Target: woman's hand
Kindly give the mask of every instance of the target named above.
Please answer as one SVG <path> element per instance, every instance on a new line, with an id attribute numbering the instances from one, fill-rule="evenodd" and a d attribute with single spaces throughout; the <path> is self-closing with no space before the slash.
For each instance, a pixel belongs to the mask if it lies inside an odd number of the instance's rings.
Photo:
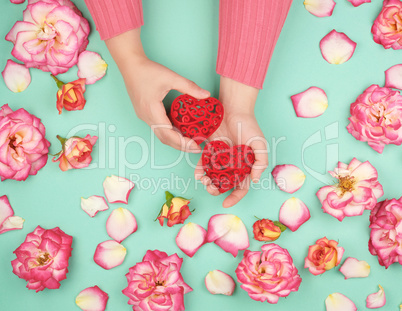
<path id="1" fill-rule="evenodd" d="M 166 114 L 166 111 L 162 101 L 170 90 L 174 89 L 182 93 L 188 94 L 196 98 L 201 99 L 209 97 L 210 93 L 196 85 L 195 83 L 181 76 L 169 69 L 159 64 L 148 59 L 143 50 L 140 38 L 140 28 L 136 28 L 106 41 L 107 46 L 112 56 L 116 62 L 123 76 L 127 90 L 135 110 L 138 117 L 149 125 L 161 142 L 174 148 L 183 151 L 196 153 L 202 150 L 195 141 L 182 136 L 179 132 L 174 129 Z"/>
<path id="2" fill-rule="evenodd" d="M 220 90 L 220 100 L 224 107 L 224 118 L 219 128 L 208 140 L 222 140 L 226 142 L 230 145 L 235 145 L 244 144 L 250 146 L 253 150 L 255 154 L 255 162 L 252 168 L 251 173 L 241 184 L 237 185 L 229 196 L 223 201 L 223 207 L 230 207 L 236 204 L 247 194 L 250 185 L 250 181 L 257 182 L 268 165 L 267 143 L 254 115 L 254 108 L 258 93 L 258 89 L 243 84 L 228 78 L 221 77 Z M 195 178 L 203 183 L 207 187 L 207 191 L 212 195 L 219 195 L 220 193 L 217 188 L 213 185 L 210 178 L 205 175 L 202 166 L 201 158 L 195 170 Z"/>

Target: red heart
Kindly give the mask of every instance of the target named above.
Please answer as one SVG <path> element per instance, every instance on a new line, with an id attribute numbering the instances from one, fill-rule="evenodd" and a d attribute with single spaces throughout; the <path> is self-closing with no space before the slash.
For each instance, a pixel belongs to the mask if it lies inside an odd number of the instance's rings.
<path id="1" fill-rule="evenodd" d="M 219 192 L 224 193 L 240 183 L 250 174 L 252 166 L 255 160 L 254 152 L 249 146 L 243 145 L 239 145 L 232 147 L 230 147 L 225 143 L 221 141 L 212 141 L 205 146 L 202 155 L 202 164 L 207 176 L 211 178 L 212 183 L 218 188 Z"/>
<path id="2" fill-rule="evenodd" d="M 221 124 L 223 117 L 223 107 L 219 100 L 211 97 L 205 99 L 199 100 L 189 95 L 185 94 L 177 97 L 173 102 L 171 108 L 170 117 L 173 125 L 179 129 L 184 136 L 194 139 L 199 144 L 214 133 Z"/>

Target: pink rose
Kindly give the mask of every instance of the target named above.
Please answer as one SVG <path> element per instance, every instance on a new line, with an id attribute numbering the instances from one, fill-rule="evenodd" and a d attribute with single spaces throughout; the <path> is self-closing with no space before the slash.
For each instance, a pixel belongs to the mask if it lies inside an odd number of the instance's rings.
<path id="1" fill-rule="evenodd" d="M 394 199 L 390 200 L 385 200 L 378 203 L 372 211 L 370 217 L 370 226 L 371 230 L 369 244 L 369 250 L 372 255 L 377 255 L 379 263 L 387 268 L 394 262 L 399 262 L 402 266 L 402 197 L 398 200 Z"/>
<path id="2" fill-rule="evenodd" d="M 341 221 L 347 216 L 355 216 L 362 215 L 365 209 L 369 210 L 373 209 L 377 202 L 377 199 L 383 195 L 383 186 L 377 181 L 378 176 L 377 171 L 368 161 L 362 163 L 354 157 L 348 165 L 338 161 L 338 168 L 328 172 L 339 181 L 335 185 L 322 187 L 316 194 L 322 205 L 323 212 L 327 213 Z"/>
<path id="3" fill-rule="evenodd" d="M 236 272 L 238 282 L 242 283 L 241 288 L 245 290 L 252 299 L 263 302 L 266 301 L 273 304 L 277 303 L 280 297 L 286 297 L 293 291 L 297 291 L 302 280 L 299 275 L 297 268 L 293 265 L 293 260 L 288 251 L 273 243 L 264 245 L 261 248 L 262 252 L 245 250 L 242 261 L 239 264 L 235 272 Z"/>
<path id="4" fill-rule="evenodd" d="M 338 243 L 333 240 L 329 240 L 325 237 L 316 241 L 316 244 L 309 246 L 308 254 L 305 260 L 305 268 L 308 268 L 310 272 L 314 275 L 318 275 L 339 265 L 342 258 L 344 252 L 344 248 L 338 247 Z"/>
<path id="5" fill-rule="evenodd" d="M 386 87 L 380 87 L 377 85 L 372 85 L 364 91 L 350 107 L 351 118 L 349 117 L 350 123 L 347 127 L 348 132 L 354 136 L 357 140 L 365 142 L 377 152 L 382 153 L 385 145 L 390 144 L 401 145 L 402 141 L 402 97 L 398 92 Z"/>
<path id="6" fill-rule="evenodd" d="M 57 159 L 53 158 L 53 162 L 60 161 L 59 166 L 62 171 L 66 171 L 70 169 L 78 169 L 88 167 L 92 160 L 91 154 L 98 137 L 96 136 L 91 137 L 90 135 L 86 135 L 86 137 L 84 138 L 74 136 L 68 139 L 65 139 L 59 136 L 56 136 L 62 144 L 62 151 L 58 155 Z"/>
<path id="7" fill-rule="evenodd" d="M 26 9 L 23 15 L 23 21 L 17 21 L 10 31 L 6 36 L 6 40 L 11 41 L 14 45 L 12 55 L 21 61 L 25 63 L 26 67 L 31 67 L 38 68 L 44 71 L 49 71 L 55 75 L 66 72 L 70 68 L 78 62 L 78 56 L 86 47 L 88 43 L 89 25 L 87 20 L 83 18 L 81 13 L 70 0 L 30 0 Z"/>
<path id="8" fill-rule="evenodd" d="M 0 109 L 0 177 L 3 182 L 6 179 L 12 179 L 20 181 L 25 180 L 30 175 L 36 175 L 38 171 L 47 163 L 48 155 L 48 148 L 50 144 L 45 137 L 45 128 L 39 119 L 22 108 L 13 112 L 8 105 L 3 105 Z"/>
<path id="9" fill-rule="evenodd" d="M 14 274 L 28 282 L 27 287 L 29 289 L 36 290 L 36 292 L 44 290 L 45 288 L 56 289 L 60 287 L 60 281 L 64 280 L 68 271 L 68 262 L 72 249 L 71 247 L 73 238 L 65 233 L 58 227 L 52 229 L 46 230 L 38 226 L 33 232 L 28 234 L 25 240 L 13 253 L 18 257 L 11 262 Z"/>
<path id="10" fill-rule="evenodd" d="M 372 32 L 374 41 L 379 44 L 383 45 L 383 47 L 387 49 L 392 48 L 395 50 L 402 48 L 402 2 L 398 0 L 384 0 L 382 9 L 380 13 L 374 22 L 371 31 Z"/>
<path id="11" fill-rule="evenodd" d="M 122 292 L 129 298 L 128 304 L 133 305 L 133 310 L 139 311 L 142 310 L 146 311 L 150 310 L 161 311 L 167 310 L 172 311 L 180 311 L 185 310 L 184 303 L 184 294 L 193 290 L 184 281 L 180 272 L 181 265 L 183 260 L 175 254 L 170 256 L 163 252 L 156 250 L 154 251 L 148 250 L 144 257 L 142 262 L 138 263 L 129 269 L 129 273 L 126 274 L 128 285 Z"/>

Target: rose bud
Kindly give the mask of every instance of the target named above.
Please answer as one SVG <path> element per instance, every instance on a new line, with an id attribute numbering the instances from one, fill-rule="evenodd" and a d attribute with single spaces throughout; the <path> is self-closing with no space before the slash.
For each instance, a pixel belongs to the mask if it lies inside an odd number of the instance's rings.
<path id="1" fill-rule="evenodd" d="M 188 205 L 191 201 L 182 197 L 174 197 L 170 192 L 166 191 L 166 202 L 162 207 L 159 215 L 157 218 L 159 221 L 161 226 L 163 226 L 165 218 L 168 219 L 167 226 L 171 227 L 176 224 L 183 223 L 191 215 L 191 211 L 189 209 Z"/>
<path id="2" fill-rule="evenodd" d="M 260 241 L 267 241 L 269 242 L 277 240 L 280 236 L 283 231 L 287 229 L 286 228 L 285 226 L 278 222 L 274 222 L 268 219 L 260 219 L 253 224 L 253 227 L 254 239 Z"/>
<path id="3" fill-rule="evenodd" d="M 91 163 L 92 159 L 91 152 L 92 154 L 93 147 L 97 140 L 98 136 L 92 136 L 88 135 L 84 138 L 74 136 L 68 139 L 57 136 L 62 145 L 62 150 L 51 160 L 54 162 L 60 161 L 59 166 L 62 171 L 66 171 L 70 169 L 78 169 L 86 167 Z"/>
<path id="4" fill-rule="evenodd" d="M 305 260 L 305 268 L 308 268 L 310 272 L 314 275 L 318 275 L 323 273 L 339 265 L 342 258 L 344 252 L 344 248 L 338 246 L 338 242 L 333 240 L 329 240 L 325 237 L 316 241 L 314 245 L 309 246 L 308 254 Z"/>
<path id="5" fill-rule="evenodd" d="M 57 85 L 59 89 L 57 93 L 57 109 L 61 115 L 63 108 L 69 111 L 82 110 L 86 103 L 86 101 L 83 94 L 85 93 L 85 85 L 86 79 L 82 78 L 68 83 L 64 83 L 55 77 L 56 76 L 51 75 L 54 80 L 55 80 Z"/>

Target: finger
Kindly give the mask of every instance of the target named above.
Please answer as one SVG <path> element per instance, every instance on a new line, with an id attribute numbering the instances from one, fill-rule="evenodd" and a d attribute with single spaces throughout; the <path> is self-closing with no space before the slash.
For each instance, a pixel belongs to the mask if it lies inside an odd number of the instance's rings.
<path id="1" fill-rule="evenodd" d="M 154 130 L 155 134 L 159 139 L 162 143 L 172 147 L 175 149 L 186 152 L 193 153 L 198 153 L 202 152 L 201 148 L 192 140 L 190 138 L 184 137 L 179 133 L 173 129 L 165 128 L 158 127 L 158 129 Z"/>
<path id="2" fill-rule="evenodd" d="M 213 184 L 211 179 L 207 176 L 203 176 L 200 180 L 203 185 L 206 186 L 206 191 L 207 189 L 208 193 L 214 196 L 216 196 L 220 194 L 220 193 L 217 187 Z"/>
<path id="3" fill-rule="evenodd" d="M 205 174 L 202 163 L 202 157 L 201 157 L 198 162 L 195 169 L 194 174 L 195 179 L 197 180 L 201 180 L 201 179 L 204 175 Z"/>
<path id="4" fill-rule="evenodd" d="M 259 138 L 261 139 L 257 139 L 253 140 L 250 144 L 250 147 L 253 149 L 255 157 L 255 161 L 252 167 L 250 175 L 251 179 L 254 183 L 258 182 L 263 172 L 264 172 L 268 165 L 268 156 L 266 140 L 264 138 L 260 137 Z"/>
<path id="5" fill-rule="evenodd" d="M 207 176 L 205 175 L 200 179 L 202 184 L 206 186 L 206 191 L 207 189 L 208 193 L 214 196 L 216 196 L 220 194 L 220 193 L 217 187 L 213 184 L 211 179 Z"/>
<path id="6" fill-rule="evenodd" d="M 182 93 L 187 94 L 194 97 L 198 99 L 204 99 L 210 97 L 210 92 L 200 87 L 195 83 L 183 77 L 179 76 L 178 75 L 178 80 L 176 84 L 172 88 Z"/>
<path id="7" fill-rule="evenodd" d="M 178 150 L 186 152 L 195 153 L 199 153 L 202 151 L 200 146 L 193 140 L 187 137 L 185 137 L 180 133 L 174 129 L 170 121 L 167 116 L 164 108 L 162 102 L 160 105 L 160 109 L 155 109 L 151 117 L 152 121 L 149 124 L 151 128 L 162 143 L 170 146 Z"/>
<path id="8" fill-rule="evenodd" d="M 224 208 L 228 208 L 233 206 L 239 202 L 247 193 L 249 189 L 250 183 L 250 179 L 248 176 L 242 183 L 235 187 L 235 188 L 231 194 L 224 200 L 222 204 Z"/>
<path id="9" fill-rule="evenodd" d="M 208 193 L 214 196 L 217 196 L 221 194 L 218 189 L 212 182 L 211 180 L 211 182 L 207 187 L 207 189 Z"/>

